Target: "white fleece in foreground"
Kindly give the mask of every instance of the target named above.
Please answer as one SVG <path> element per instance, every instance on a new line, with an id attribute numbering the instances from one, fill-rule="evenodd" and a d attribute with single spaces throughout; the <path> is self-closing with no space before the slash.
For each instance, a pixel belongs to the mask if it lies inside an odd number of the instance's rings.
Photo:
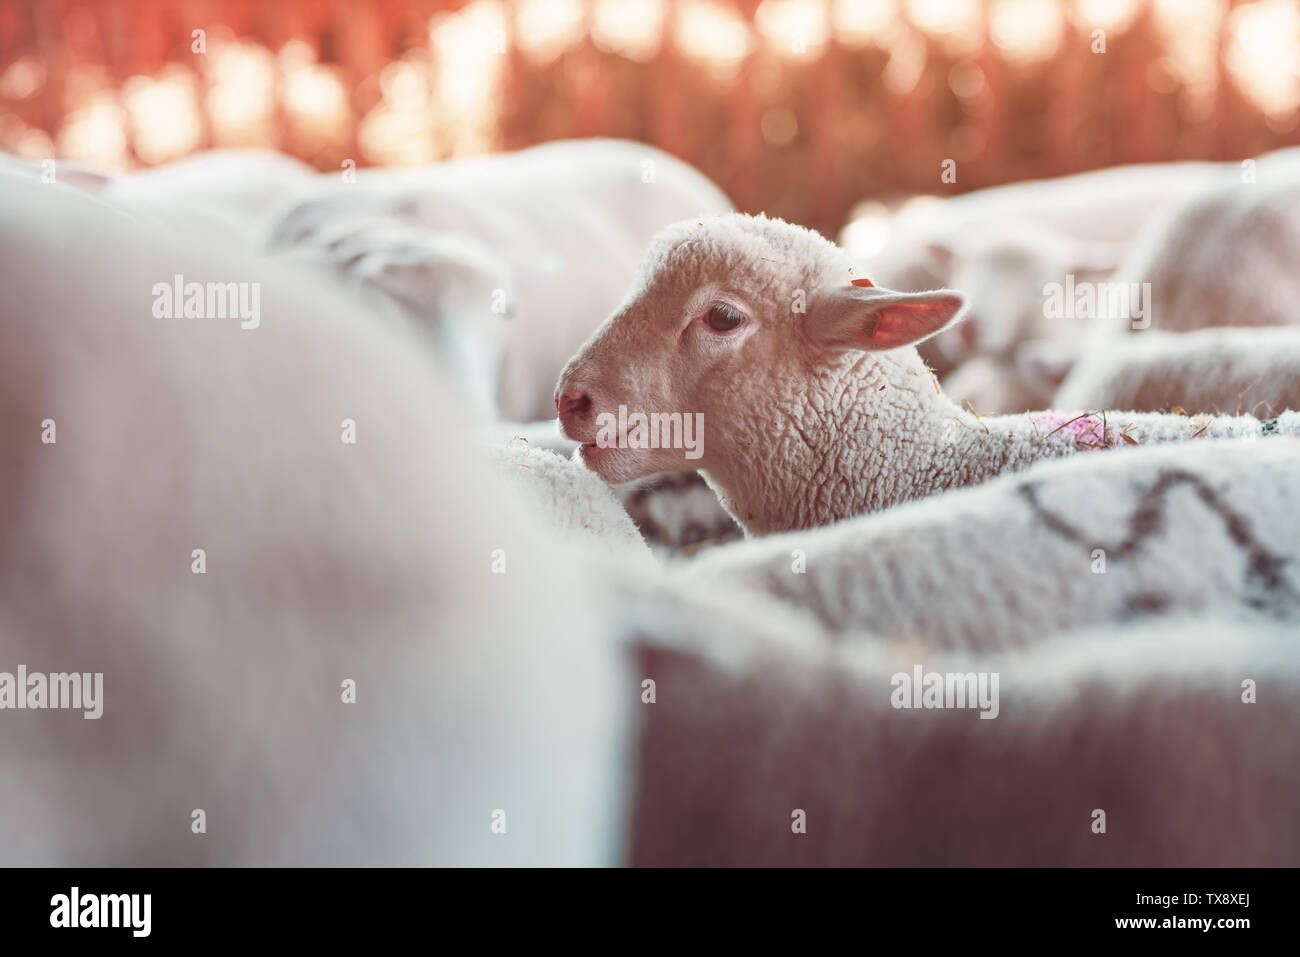
<path id="1" fill-rule="evenodd" d="M 373 865 L 608 864 L 620 861 L 632 684 L 609 626 L 608 592 L 588 586 L 602 566 L 555 534 L 469 444 L 463 410 L 426 360 L 418 341 L 328 295 L 306 274 L 192 241 L 163 240 L 82 193 L 0 173 L 0 286 L 0 451 L 0 670 L 103 673 L 103 717 L 86 721 L 78 710 L 0 711 L 0 863 L 7 865 Z M 260 283 L 261 325 L 245 331 L 235 319 L 162 318 L 151 312 L 151 288 L 179 272 L 192 281 Z M 206 833 L 193 833 L 194 810 L 205 812 Z"/>
<path id="2" fill-rule="evenodd" d="M 1026 647 L 1063 631 L 1164 610 L 1192 613 L 1219 608 L 1266 612 L 1290 620 L 1300 619 L 1300 441 L 1281 439 L 1271 442 L 1194 444 L 1045 463 L 1018 475 L 824 528 L 716 548 L 681 569 L 683 577 L 727 588 L 764 590 L 812 614 L 834 632 L 870 631 L 898 644 L 927 649 Z"/>
<path id="3" fill-rule="evenodd" d="M 641 865 L 1110 866 L 1294 866 L 1300 859 L 1295 809 L 1300 803 L 1300 666 L 1294 626 L 1229 617 L 1173 618 L 1066 636 L 1016 655 L 977 656 L 884 646 L 865 637 L 838 646 L 809 631 L 793 632 L 779 618 L 767 629 L 753 613 L 741 619 L 702 609 L 693 620 L 683 612 L 673 631 L 643 638 L 641 672 L 656 682 L 657 703 L 646 705 L 631 859 Z M 998 718 L 983 721 L 973 709 L 894 709 L 894 676 L 909 675 L 918 664 L 928 672 L 998 675 Z M 1246 681 L 1254 684 L 1256 704 L 1242 701 Z"/>

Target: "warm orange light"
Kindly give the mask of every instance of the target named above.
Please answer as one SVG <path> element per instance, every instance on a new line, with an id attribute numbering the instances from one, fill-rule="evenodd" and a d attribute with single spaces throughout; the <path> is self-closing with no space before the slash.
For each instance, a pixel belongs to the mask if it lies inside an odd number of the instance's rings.
<path id="1" fill-rule="evenodd" d="M 989 12 L 989 36 L 1011 62 L 1030 63 L 1043 61 L 1055 54 L 1061 43 L 1065 26 L 1062 8 L 1056 0 L 994 0 Z"/>
<path id="2" fill-rule="evenodd" d="M 772 50 L 781 56 L 794 59 L 818 57 L 822 52 L 829 37 L 830 27 L 825 3 L 814 0 L 763 0 L 755 11 L 755 26 Z"/>
<path id="3" fill-rule="evenodd" d="M 378 80 L 384 98 L 360 121 L 357 137 L 364 158 L 383 165 L 410 165 L 430 162 L 437 158 L 432 127 L 431 94 L 427 62 L 417 53 L 385 65 Z"/>
<path id="4" fill-rule="evenodd" d="M 1244 94 L 1272 117 L 1283 118 L 1295 112 L 1300 105 L 1300 11 L 1292 0 L 1260 0 L 1234 8 L 1226 21 L 1227 38 L 1226 66 Z"/>
<path id="5" fill-rule="evenodd" d="M 476 0 L 458 13 L 431 26 L 430 35 L 433 48 L 433 101 L 438 120 L 436 128 L 443 155 L 461 155 L 487 152 L 495 146 L 501 80 L 505 53 L 505 10 L 499 0 Z"/>
<path id="6" fill-rule="evenodd" d="M 593 8 L 592 27 L 592 39 L 595 46 L 604 52 L 618 54 L 633 60 L 643 62 L 652 59 L 661 46 L 665 13 L 665 0 L 598 0 Z"/>
<path id="7" fill-rule="evenodd" d="M 984 43 L 984 9 L 980 0 L 907 0 L 905 10 L 911 22 L 925 33 L 937 39 L 946 47 L 954 52 L 969 53 L 979 48 Z"/>
<path id="8" fill-rule="evenodd" d="M 861 261 L 870 260 L 884 250 L 890 233 L 891 217 L 888 209 L 879 201 L 867 201 L 860 204 L 853 209 L 850 220 L 840 234 L 839 242 L 852 257 Z"/>
<path id="9" fill-rule="evenodd" d="M 1092 30 L 1101 29 L 1114 34 L 1121 33 L 1130 26 L 1142 8 L 1143 0 L 1073 0 L 1071 12 L 1071 20 L 1079 29 L 1090 35 Z"/>
<path id="10" fill-rule="evenodd" d="M 928 57 L 924 37 L 916 30 L 907 30 L 900 33 L 890 48 L 890 58 L 882 73 L 882 83 L 891 94 L 901 96 L 910 93 L 916 86 L 924 70 Z"/>
<path id="11" fill-rule="evenodd" d="M 0 98 L 12 100 L 22 100 L 37 93 L 45 83 L 46 71 L 44 64 L 34 57 L 21 57 L 13 62 L 0 76 Z"/>
<path id="12" fill-rule="evenodd" d="M 717 76 L 726 77 L 753 50 L 754 42 L 750 25 L 730 6 L 708 0 L 679 0 L 676 39 L 677 46 L 688 56 L 703 61 Z"/>
<path id="13" fill-rule="evenodd" d="M 271 145 L 275 142 L 274 106 L 275 57 L 268 48 L 256 42 L 208 38 L 208 52 L 197 56 L 196 61 L 205 72 L 209 83 L 206 105 L 215 144 L 225 146 Z"/>
<path id="14" fill-rule="evenodd" d="M 583 6 L 580 0 L 518 0 L 515 19 L 516 43 L 524 54 L 539 63 L 551 62 L 580 41 L 583 35 Z"/>
<path id="15" fill-rule="evenodd" d="M 202 134 L 198 102 L 197 79 L 190 69 L 178 65 L 170 65 L 155 77 L 135 76 L 128 79 L 122 88 L 122 98 L 131 127 L 134 150 L 140 161 L 150 166 L 186 155 L 200 146 Z"/>
<path id="16" fill-rule="evenodd" d="M 121 169 L 127 166 L 127 140 L 125 128 L 126 118 L 115 91 L 105 89 L 94 93 L 68 116 L 58 138 L 56 146 L 61 155 L 102 166 Z"/>
<path id="17" fill-rule="evenodd" d="M 869 44 L 885 47 L 898 35 L 902 28 L 898 15 L 897 0 L 834 0 L 831 17 L 833 30 L 836 40 L 849 47 L 860 47 Z"/>

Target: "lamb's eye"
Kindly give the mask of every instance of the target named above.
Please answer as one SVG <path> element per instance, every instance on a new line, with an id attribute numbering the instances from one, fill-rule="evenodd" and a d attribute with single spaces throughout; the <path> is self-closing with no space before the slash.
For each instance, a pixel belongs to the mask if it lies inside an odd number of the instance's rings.
<path id="1" fill-rule="evenodd" d="M 736 309 L 721 303 L 716 303 L 710 309 L 705 318 L 706 322 L 712 329 L 723 332 L 734 330 L 745 321 L 745 316 Z"/>

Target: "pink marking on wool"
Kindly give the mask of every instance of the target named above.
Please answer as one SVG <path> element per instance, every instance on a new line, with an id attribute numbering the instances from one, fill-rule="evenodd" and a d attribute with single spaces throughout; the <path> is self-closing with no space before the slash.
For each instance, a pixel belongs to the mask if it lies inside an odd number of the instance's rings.
<path id="1" fill-rule="evenodd" d="M 1103 433 L 1103 424 L 1099 415 L 1080 412 L 1067 413 L 1051 412 L 1042 412 L 1031 417 L 1036 425 L 1047 428 L 1047 433 L 1056 432 L 1064 433 L 1073 437 L 1077 449 L 1093 449 L 1114 448 L 1121 444 L 1122 439 L 1117 431 L 1106 426 Z"/>

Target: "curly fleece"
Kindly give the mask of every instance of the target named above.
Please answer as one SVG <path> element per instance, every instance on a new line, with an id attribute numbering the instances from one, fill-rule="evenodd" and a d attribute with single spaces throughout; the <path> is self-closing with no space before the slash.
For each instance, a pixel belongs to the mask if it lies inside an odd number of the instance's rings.
<path id="1" fill-rule="evenodd" d="M 620 407 L 705 413 L 704 456 L 696 462 L 660 449 L 652 454 L 619 452 L 594 466 L 606 481 L 626 482 L 653 471 L 698 469 L 748 535 L 823 525 L 951 488 L 973 485 L 1037 462 L 1101 446 L 1178 442 L 1196 438 L 1241 438 L 1268 435 L 1254 417 L 1193 418 L 1149 413 L 1097 413 L 1074 428 L 1046 427 L 1031 414 L 985 418 L 964 411 L 943 395 L 913 346 L 878 351 L 827 338 L 858 310 L 869 340 L 873 298 L 900 294 L 854 286 L 853 264 L 845 252 L 813 231 L 762 216 L 731 214 L 672 226 L 654 241 L 625 301 L 567 366 L 556 394 L 584 394 L 591 399 L 588 417 Z M 691 319 L 718 297 L 740 304 L 752 319 L 741 334 L 725 338 L 695 333 Z M 1276 420 L 1276 434 L 1300 435 L 1300 413 L 1287 413 Z M 584 420 L 572 419 L 566 424 L 572 439 L 590 443 Z M 925 293 L 932 301 L 955 292 Z"/>

